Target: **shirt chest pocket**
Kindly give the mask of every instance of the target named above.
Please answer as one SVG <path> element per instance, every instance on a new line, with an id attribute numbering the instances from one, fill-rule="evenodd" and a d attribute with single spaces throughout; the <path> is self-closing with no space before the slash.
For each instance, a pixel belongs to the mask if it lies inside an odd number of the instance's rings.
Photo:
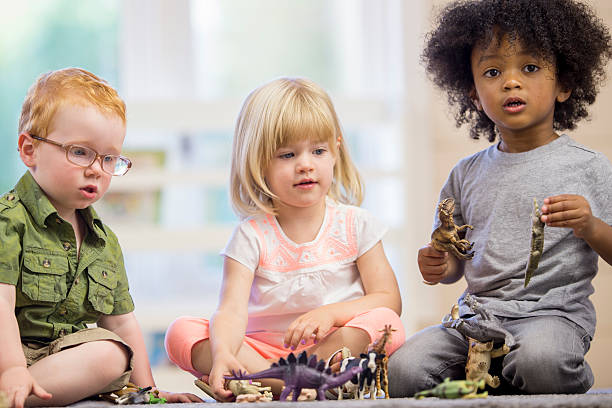
<path id="1" fill-rule="evenodd" d="M 89 285 L 88 295 L 88 299 L 94 309 L 99 312 L 105 314 L 111 314 L 114 308 L 114 300 L 113 291 L 117 286 L 117 266 L 107 263 L 96 262 L 87 268 Z"/>
<path id="2" fill-rule="evenodd" d="M 66 298 L 67 290 L 66 275 L 68 271 L 68 259 L 64 256 L 32 253 L 24 252 L 23 262 L 21 287 L 23 294 L 33 301 L 42 302 L 57 302 Z"/>

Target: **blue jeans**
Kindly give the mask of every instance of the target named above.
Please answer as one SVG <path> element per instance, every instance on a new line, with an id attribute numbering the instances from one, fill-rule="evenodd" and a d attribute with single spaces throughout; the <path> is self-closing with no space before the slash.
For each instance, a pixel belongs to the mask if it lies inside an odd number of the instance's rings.
<path id="1" fill-rule="evenodd" d="M 517 343 L 507 355 L 492 360 L 492 375 L 499 375 L 502 383 L 500 388 L 509 393 L 544 394 L 549 393 L 585 393 L 592 386 L 594 379 L 591 369 L 584 357 L 590 346 L 590 337 L 584 329 L 566 318 L 554 316 L 539 316 L 519 319 L 501 318 L 503 325 L 514 337 Z M 465 379 L 465 366 L 468 349 L 468 344 L 465 338 L 454 329 L 447 329 L 440 325 L 427 328 L 413 335 L 390 357 L 388 365 L 389 375 L 389 392 L 391 397 L 410 397 L 419 391 L 432 388 L 449 376 L 452 380 Z M 494 372 L 496 366 L 500 372 Z"/>

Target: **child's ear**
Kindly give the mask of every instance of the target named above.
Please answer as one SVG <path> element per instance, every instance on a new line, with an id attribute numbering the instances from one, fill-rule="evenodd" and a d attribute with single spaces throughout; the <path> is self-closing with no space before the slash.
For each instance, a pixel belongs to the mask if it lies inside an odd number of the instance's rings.
<path id="1" fill-rule="evenodd" d="M 556 101 L 560 103 L 562 103 L 566 101 L 571 95 L 572 90 L 563 90 L 561 91 L 560 91 L 556 98 Z"/>
<path id="2" fill-rule="evenodd" d="M 27 167 L 31 167 L 35 166 L 36 162 L 36 147 L 34 146 L 32 138 L 27 133 L 23 133 L 19 135 L 18 144 L 18 148 L 20 157 L 23 162 Z"/>
<path id="3" fill-rule="evenodd" d="M 479 99 L 478 95 L 475 89 L 473 87 L 469 95 L 471 101 L 478 111 L 482 111 L 482 106 Z"/>

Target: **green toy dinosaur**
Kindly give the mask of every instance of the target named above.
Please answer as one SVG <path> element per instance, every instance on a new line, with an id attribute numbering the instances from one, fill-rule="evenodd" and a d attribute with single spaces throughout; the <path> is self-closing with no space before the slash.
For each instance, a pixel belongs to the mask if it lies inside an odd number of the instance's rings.
<path id="1" fill-rule="evenodd" d="M 485 383 L 484 378 L 479 381 L 459 380 L 450 381 L 450 378 L 446 378 L 443 382 L 431 389 L 418 392 L 413 396 L 417 399 L 421 399 L 427 397 L 435 397 L 447 399 L 454 399 L 461 398 L 465 399 L 472 398 L 483 398 L 489 396 L 487 391 L 478 394 L 478 390 L 484 389 Z"/>

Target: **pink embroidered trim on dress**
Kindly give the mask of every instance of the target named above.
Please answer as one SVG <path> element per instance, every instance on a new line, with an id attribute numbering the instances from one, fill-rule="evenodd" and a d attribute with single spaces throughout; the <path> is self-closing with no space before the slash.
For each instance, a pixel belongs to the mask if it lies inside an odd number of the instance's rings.
<path id="1" fill-rule="evenodd" d="M 340 262 L 347 259 L 353 260 L 357 255 L 358 251 L 354 222 L 354 213 L 352 209 L 341 212 L 336 207 L 328 206 L 327 213 L 328 219 L 316 240 L 309 243 L 297 245 L 287 240 L 272 216 L 268 215 L 261 226 L 255 219 L 249 222 L 259 237 L 261 246 L 259 267 L 266 270 L 279 272 L 296 271 L 324 264 Z M 273 237 L 269 236 L 273 230 Z"/>

